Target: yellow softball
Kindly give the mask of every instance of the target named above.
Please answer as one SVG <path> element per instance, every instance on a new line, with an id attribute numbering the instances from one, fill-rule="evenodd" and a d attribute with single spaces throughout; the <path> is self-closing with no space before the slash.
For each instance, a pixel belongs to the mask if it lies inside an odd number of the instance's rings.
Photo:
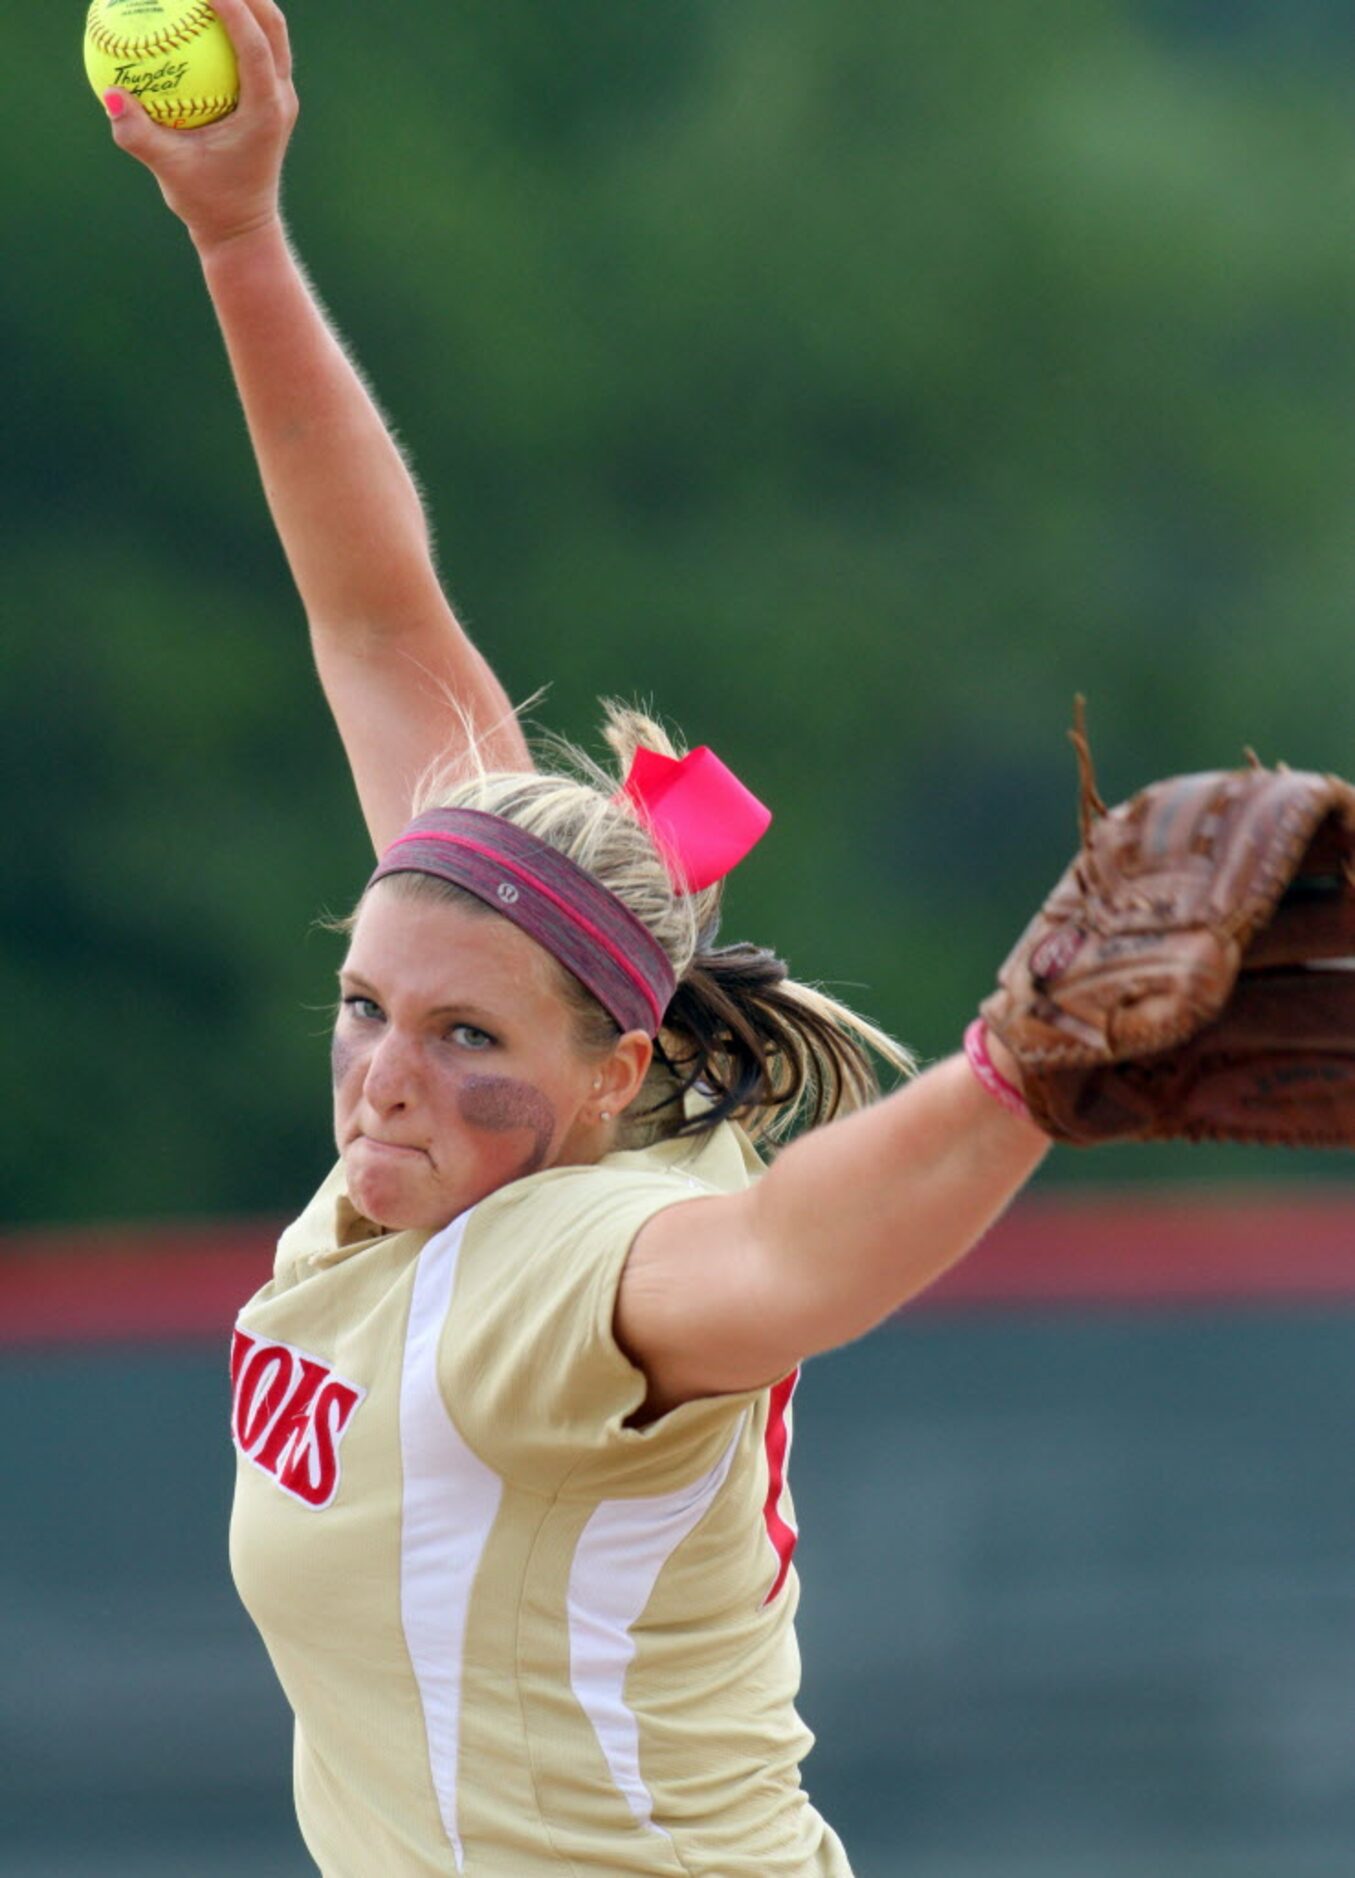
<path id="1" fill-rule="evenodd" d="M 83 56 L 90 83 L 100 97 L 114 85 L 136 96 L 149 115 L 159 123 L 178 130 L 204 125 L 231 113 L 238 101 L 239 83 L 235 53 L 224 28 L 207 0 L 93 0 L 87 17 Z"/>

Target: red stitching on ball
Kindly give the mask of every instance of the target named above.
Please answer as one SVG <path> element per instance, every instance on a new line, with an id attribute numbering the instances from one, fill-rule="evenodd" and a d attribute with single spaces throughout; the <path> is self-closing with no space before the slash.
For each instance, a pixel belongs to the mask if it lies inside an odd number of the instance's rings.
<path id="1" fill-rule="evenodd" d="M 141 104 L 154 121 L 172 124 L 203 112 L 210 122 L 232 113 L 238 107 L 238 99 L 222 96 L 195 98 L 184 97 L 140 99 Z"/>
<path id="2" fill-rule="evenodd" d="M 114 34 L 101 22 L 91 18 L 88 29 L 90 39 L 97 49 L 115 58 L 154 56 L 187 43 L 213 22 L 215 16 L 211 7 L 202 0 L 197 0 L 177 27 L 163 29 L 154 35 L 139 37 L 122 37 Z"/>

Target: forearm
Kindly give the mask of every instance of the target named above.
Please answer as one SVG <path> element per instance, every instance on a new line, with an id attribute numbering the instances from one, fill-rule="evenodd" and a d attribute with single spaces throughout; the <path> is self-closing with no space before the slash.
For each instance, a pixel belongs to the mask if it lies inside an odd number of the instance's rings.
<path id="1" fill-rule="evenodd" d="M 787 1321 L 808 1332 L 801 1355 L 855 1338 L 923 1290 L 971 1248 L 1035 1171 L 1052 1144 L 1029 1120 L 1009 1114 L 980 1086 L 962 1056 L 943 1061 L 874 1107 L 798 1141 L 781 1156 L 755 1190 L 755 1235 L 786 1304 Z"/>
<path id="2" fill-rule="evenodd" d="M 317 629 L 358 635 L 398 633 L 401 623 L 445 606 L 434 570 L 428 528 L 414 480 L 361 377 L 326 318 L 277 220 L 200 250 L 203 273 L 221 328 L 270 508 L 308 616 Z"/>
<path id="3" fill-rule="evenodd" d="M 307 615 L 317 668 L 345 746 L 374 845 L 379 852 L 408 819 L 413 787 L 430 762 L 454 760 L 475 734 L 481 758 L 492 767 L 530 768 L 530 756 L 507 695 L 493 670 L 459 625 L 437 575 L 424 511 L 414 480 L 379 410 L 311 289 L 278 220 L 200 250 L 204 275 L 223 334 L 268 502 Z"/>
<path id="4" fill-rule="evenodd" d="M 135 97 L 116 87 L 106 96 L 115 142 L 154 174 L 166 202 L 193 237 L 226 344 L 270 507 L 307 614 L 319 673 L 343 739 L 375 847 L 382 848 L 408 819 L 413 785 L 431 764 L 455 765 L 475 738 L 477 758 L 492 767 L 530 768 L 525 742 L 499 680 L 458 624 L 437 575 L 422 502 L 396 443 L 290 250 L 278 211 L 281 167 L 298 111 L 286 21 L 273 0 L 219 0 L 216 9 L 234 44 L 241 81 L 240 105 L 230 117 L 200 133 L 182 134 L 153 123 Z"/>
<path id="5" fill-rule="evenodd" d="M 890 1315 L 969 1251 L 1038 1166 L 1051 1143 L 1026 1117 L 1009 1112 L 980 1086 L 963 1057 L 949 1058 L 875 1106 L 808 1135 L 789 1147 L 751 1190 L 679 1204 L 655 1215 L 636 1236 L 620 1287 L 615 1323 L 618 1340 L 649 1377 L 647 1412 L 654 1415 L 694 1398 L 767 1384 L 808 1356 L 850 1341 Z"/>

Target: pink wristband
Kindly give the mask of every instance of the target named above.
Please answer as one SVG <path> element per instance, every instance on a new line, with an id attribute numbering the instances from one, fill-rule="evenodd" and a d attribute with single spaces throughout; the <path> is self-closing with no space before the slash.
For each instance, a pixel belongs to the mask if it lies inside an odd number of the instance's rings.
<path id="1" fill-rule="evenodd" d="M 973 1020 L 966 1030 L 964 1038 L 964 1053 L 972 1071 L 986 1092 L 1011 1113 L 1027 1119 L 1032 1118 L 1029 1106 L 1020 1091 L 999 1072 L 993 1063 L 987 1047 L 987 1026 L 982 1017 Z"/>

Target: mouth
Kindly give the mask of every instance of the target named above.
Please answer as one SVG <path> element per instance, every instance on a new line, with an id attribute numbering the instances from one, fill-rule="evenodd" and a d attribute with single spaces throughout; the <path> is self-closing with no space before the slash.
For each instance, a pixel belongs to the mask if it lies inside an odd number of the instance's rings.
<path id="1" fill-rule="evenodd" d="M 355 1137 L 354 1144 L 375 1152 L 380 1157 L 391 1157 L 397 1159 L 428 1159 L 427 1151 L 421 1147 L 390 1141 L 361 1133 Z"/>

